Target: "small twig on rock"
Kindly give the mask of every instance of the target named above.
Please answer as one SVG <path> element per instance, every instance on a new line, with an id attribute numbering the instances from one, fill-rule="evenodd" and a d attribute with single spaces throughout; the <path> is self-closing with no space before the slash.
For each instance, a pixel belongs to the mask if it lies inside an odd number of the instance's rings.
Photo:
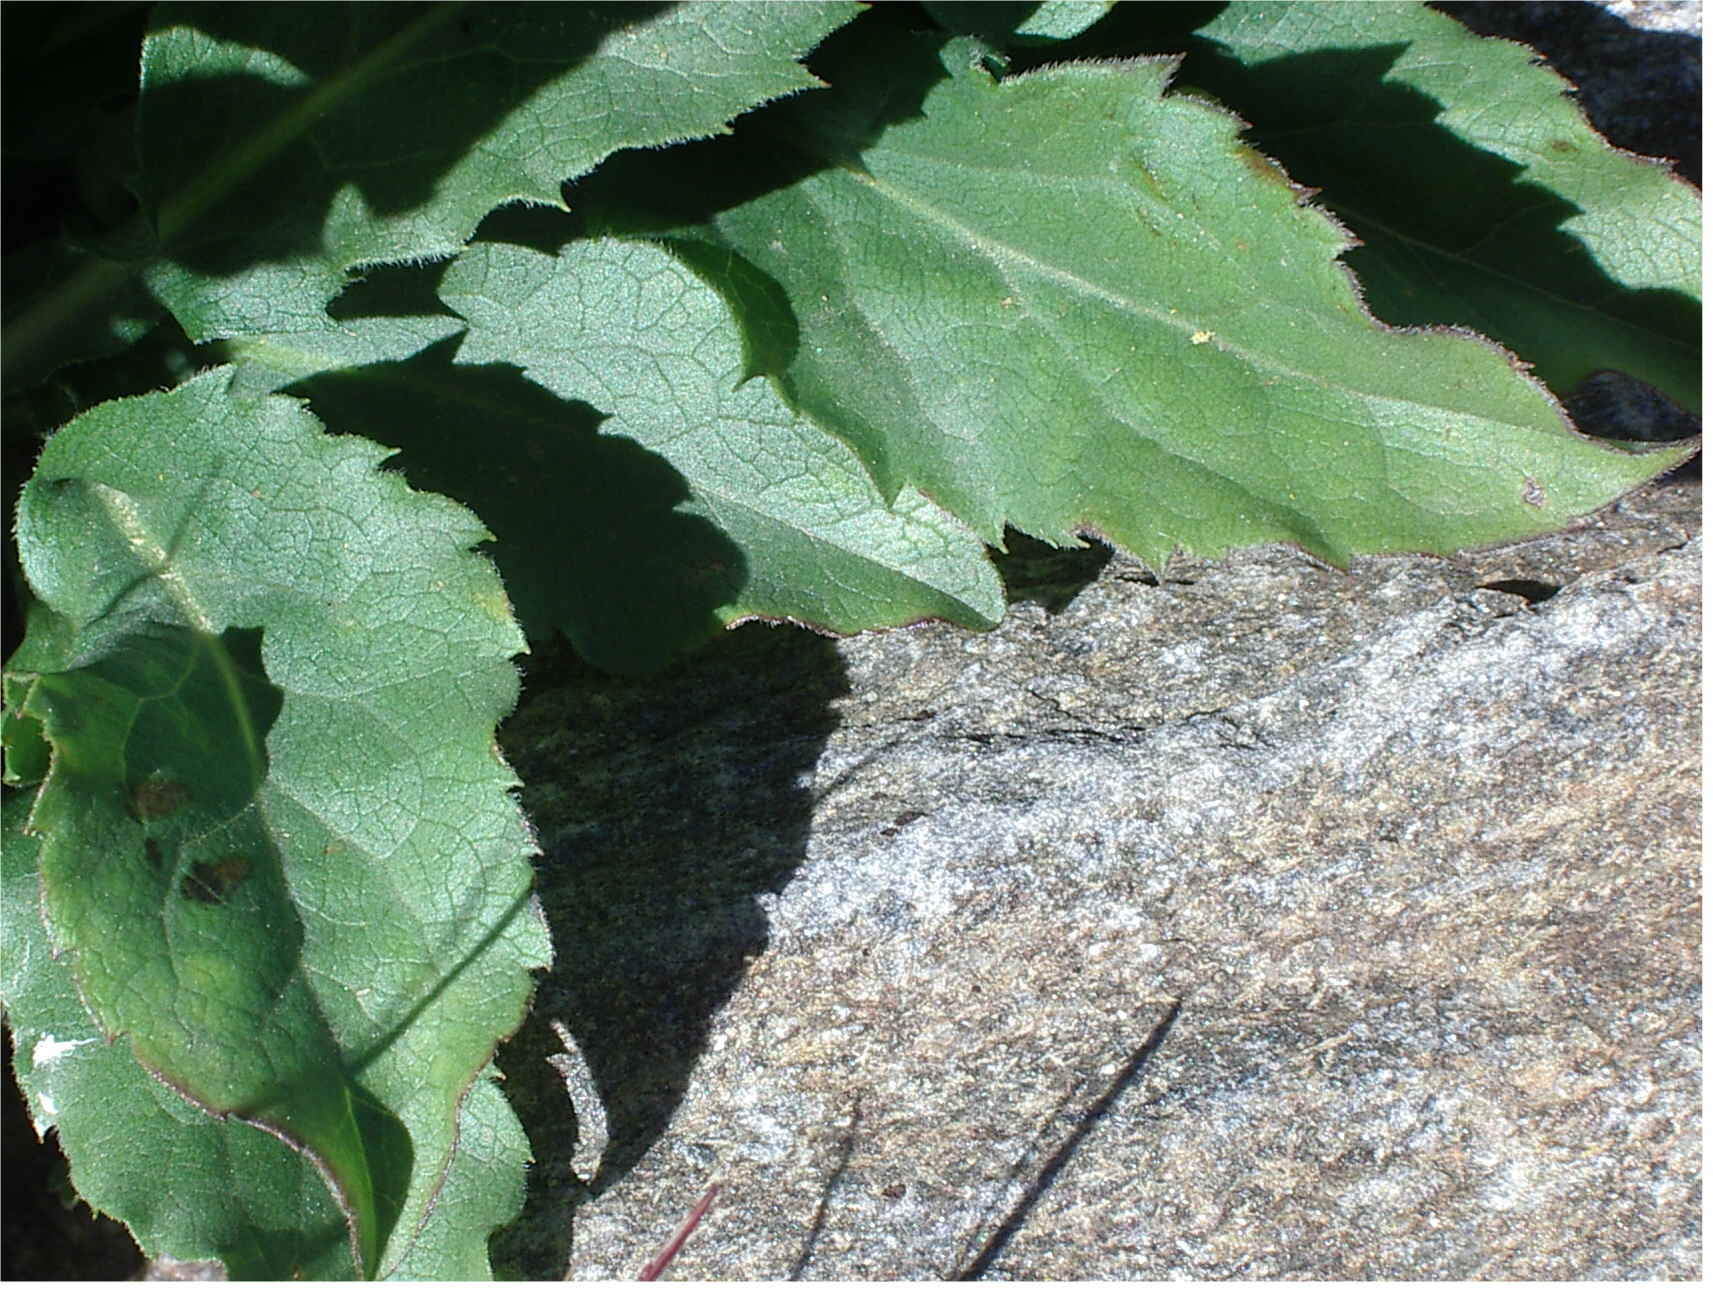
<path id="1" fill-rule="evenodd" d="M 717 1183 L 709 1186 L 673 1236 L 651 1260 L 647 1262 L 637 1276 L 638 1281 L 654 1281 L 662 1274 L 697 1227 L 711 1206 L 719 1187 Z"/>

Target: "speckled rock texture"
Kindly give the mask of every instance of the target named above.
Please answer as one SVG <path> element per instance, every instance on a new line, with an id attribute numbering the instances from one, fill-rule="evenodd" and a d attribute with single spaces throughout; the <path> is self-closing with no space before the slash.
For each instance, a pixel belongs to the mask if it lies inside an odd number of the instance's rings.
<path id="1" fill-rule="evenodd" d="M 501 1052 L 508 1085 L 539 1153 L 526 1215 L 494 1244 L 501 1270 L 535 1277 L 628 1278 L 663 1243 L 712 1180 L 723 1194 L 670 1275 L 699 1279 L 1700 1278 L 1701 485 L 1698 473 L 1648 487 L 1573 533 L 1453 559 L 1365 559 L 1344 575 L 1288 549 L 1174 563 L 1157 578 L 1121 555 L 1032 551 L 1007 560 L 1013 613 L 988 636 L 937 625 L 834 643 L 789 629 L 743 628 L 670 675 L 635 683 L 595 677 L 552 653 L 531 660 L 529 699 L 502 734 L 544 845 L 540 885 L 559 956 L 528 1026 Z M 1441 6 L 1547 49 L 1618 143 L 1699 165 L 1698 5 L 1573 5 Z"/>
<path id="2" fill-rule="evenodd" d="M 1124 558 L 1042 556 L 1008 571 L 1031 596 L 988 636 L 935 626 L 836 643 L 753 626 L 667 679 L 542 688 L 506 731 L 548 851 L 541 886 L 562 958 L 505 1062 L 544 1157 L 532 1212 L 501 1248 L 531 1273 L 631 1274 L 714 1178 L 725 1194 L 674 1270 L 698 1278 L 1476 1278 L 1696 1277 L 1699 1272 L 1699 849 L 1700 485 L 1690 480 L 1649 488 L 1580 532 L 1456 560 L 1362 560 L 1347 577 L 1283 549 L 1173 565 L 1162 582 Z M 578 1054 L 561 1062 L 582 1127 L 542 1056 L 561 1047 L 546 1020 L 562 1020 Z"/>

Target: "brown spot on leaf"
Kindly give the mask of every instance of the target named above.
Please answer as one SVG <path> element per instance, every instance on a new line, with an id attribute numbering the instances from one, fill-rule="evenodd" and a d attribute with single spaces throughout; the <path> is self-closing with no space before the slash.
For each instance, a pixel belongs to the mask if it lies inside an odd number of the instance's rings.
<path id="1" fill-rule="evenodd" d="M 134 786 L 130 793 L 130 804 L 133 817 L 140 821 L 159 819 L 177 812 L 191 799 L 190 791 L 184 784 L 161 777 L 151 777 Z"/>
<path id="2" fill-rule="evenodd" d="M 234 888 L 247 876 L 250 864 L 246 858 L 236 853 L 214 862 L 200 862 L 195 864 L 182 882 L 180 892 L 185 899 L 205 904 L 218 904 L 224 902 Z"/>

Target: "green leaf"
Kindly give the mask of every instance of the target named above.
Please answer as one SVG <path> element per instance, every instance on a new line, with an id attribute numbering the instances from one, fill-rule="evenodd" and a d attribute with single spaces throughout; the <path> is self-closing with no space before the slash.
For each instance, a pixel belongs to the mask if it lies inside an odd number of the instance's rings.
<path id="1" fill-rule="evenodd" d="M 851 28 L 816 63 L 838 93 L 758 113 L 733 146 L 690 145 L 679 162 L 650 170 L 617 158 L 575 194 L 596 228 L 669 231 L 736 256 L 780 285 L 799 337 L 791 363 L 773 373 L 793 405 L 855 446 L 886 494 L 913 485 L 995 542 L 1006 523 L 1059 545 L 1100 533 L 1157 565 L 1178 548 L 1205 554 L 1285 540 L 1339 564 L 1359 552 L 1455 549 L 1553 530 L 1680 460 L 1688 450 L 1633 457 L 1570 434 L 1561 410 L 1498 349 L 1474 336 L 1388 331 L 1366 314 L 1338 257 L 1346 238 L 1273 166 L 1239 141 L 1239 121 L 1194 96 L 1166 93 L 1170 61 L 1060 65 L 996 83 L 975 43 L 899 46 Z"/>
<path id="2" fill-rule="evenodd" d="M 491 566 L 466 550 L 484 534 L 467 512 L 373 470 L 385 451 L 355 438 L 328 438 L 292 400 L 232 397 L 228 370 L 214 370 L 169 393 L 103 404 L 51 439 L 18 505 L 24 572 L 53 615 L 15 657 L 6 688 L 16 712 L 38 721 L 54 753 L 28 822 L 40 839 L 41 905 L 54 945 L 102 1035 L 124 1035 L 140 1067 L 207 1114 L 262 1128 L 303 1154 L 331 1187 L 360 1273 L 483 1265 L 492 1206 L 430 1252 L 415 1250 L 446 1183 L 478 1168 L 458 1159 L 459 1110 L 502 1037 L 521 1020 L 532 968 L 548 957 L 545 929 L 528 900 L 530 840 L 491 737 L 517 690 L 508 657 L 522 647 Z M 196 1251 L 283 1277 L 303 1254 L 287 1236 L 252 1251 L 237 1221 L 200 1227 L 175 1214 L 155 1227 L 234 1245 Z M 508 1141 L 508 1170 L 519 1183 L 526 1150 L 519 1129 L 495 1127 L 484 1095 L 480 1121 Z M 186 1164 L 205 1184 L 237 1169 L 228 1152 Z"/>
<path id="3" fill-rule="evenodd" d="M 727 301 L 666 250 L 649 244 L 575 243 L 554 257 L 511 245 L 475 244 L 446 271 L 441 297 L 471 323 L 459 367 L 517 362 L 530 380 L 564 400 L 583 400 L 608 418 L 595 445 L 577 446 L 561 429 L 559 450 L 543 440 L 542 461 L 568 461 L 568 471 L 511 484 L 514 511 L 519 489 L 570 482 L 584 471 L 575 454 L 604 453 L 592 490 L 613 489 L 622 508 L 647 495 L 645 458 L 668 463 L 683 481 L 679 513 L 710 525 L 732 550 L 722 569 L 706 571 L 726 593 L 712 611 L 723 623 L 753 617 L 789 620 L 843 633 L 937 617 L 976 627 L 992 626 L 1003 614 L 1003 592 L 977 541 L 919 493 L 904 490 L 888 508 L 848 447 L 791 413 L 766 381 L 744 381 L 749 366 Z M 580 650 L 609 668 L 656 662 L 652 623 L 670 603 L 650 579 L 646 598 L 627 595 L 633 550 L 623 529 L 609 536 L 598 522 L 579 534 L 571 517 L 559 531 L 571 548 L 542 543 L 543 532 L 514 537 L 501 561 L 518 597 L 556 615 Z M 663 531 L 653 558 L 671 565 L 696 553 L 698 525 Z M 569 596 L 548 586 L 560 564 L 590 581 Z M 473 420 L 462 414 L 461 453 L 488 453 Z M 521 415 L 498 438 L 511 439 L 529 402 L 513 395 L 508 411 Z M 662 503 L 672 497 L 673 486 L 665 480 L 653 487 Z M 565 501 L 550 489 L 548 507 Z"/>
<path id="4" fill-rule="evenodd" d="M 39 783 L 47 774 L 50 752 L 39 722 L 8 710 L 1 719 L 0 740 L 3 744 L 5 757 L 4 784 L 11 786 L 27 786 Z"/>
<path id="5" fill-rule="evenodd" d="M 8 389 L 136 331 L 135 275 L 166 305 L 192 339 L 325 329 L 323 309 L 358 267 L 419 261 L 456 252 L 488 210 L 511 201 L 561 205 L 560 186 L 617 149 L 654 146 L 713 133 L 755 104 L 819 84 L 795 60 L 857 11 L 847 0 L 797 4 L 731 3 L 692 6 L 357 3 L 307 9 L 294 5 L 161 4 L 154 9 L 143 51 L 139 143 L 147 223 L 132 229 L 122 255 L 92 259 L 9 322 L 5 362 Z"/>
<path id="6" fill-rule="evenodd" d="M 216 1121 L 199 1113 L 143 1070 L 128 1046 L 110 1044 L 84 1008 L 68 964 L 55 958 L 40 912 L 39 840 L 24 829 L 33 796 L 6 793 L 0 843 L 0 916 L 7 931 L 7 953 L 0 961 L 0 993 L 15 1040 L 14 1069 L 40 1135 L 53 1128 L 70 1162 L 74 1187 L 94 1209 L 124 1220 L 145 1250 L 186 1259 L 219 1258 L 231 1279 L 350 1278 L 352 1268 L 348 1226 L 311 1163 L 271 1135 L 236 1120 Z M 461 1279 L 487 1276 L 483 1248 L 466 1237 L 486 1232 L 518 1210 L 520 1133 L 492 1080 L 479 1080 L 459 1109 L 459 1145 L 434 1210 L 394 1275 Z M 170 1189 L 161 1187 L 163 1163 L 175 1165 Z"/>
<path id="7" fill-rule="evenodd" d="M 472 336 L 396 361 L 405 338 L 439 332 L 447 319 L 351 318 L 340 333 L 242 339 L 227 344 L 246 388 L 287 389 L 306 398 L 329 426 L 393 445 L 413 485 L 456 497 L 493 522 L 495 558 L 521 619 L 534 635 L 559 626 L 591 662 L 617 672 L 652 670 L 722 625 L 750 616 L 787 619 L 843 633 L 934 616 L 986 628 L 1003 614 L 1003 593 L 978 541 L 917 495 L 888 510 L 846 446 L 793 417 L 763 382 L 738 385 L 760 360 L 742 352 L 730 305 L 675 256 L 646 245 L 578 244 L 556 258 L 510 246 L 476 244 L 446 272 L 443 294 L 472 321 Z M 647 385 L 627 379 L 641 363 L 650 375 Z"/>
<path id="8" fill-rule="evenodd" d="M 522 624 L 537 638 L 560 626 L 587 659 L 606 669 L 629 673 L 662 667 L 680 650 L 702 643 L 725 622 L 718 612 L 742 587 L 746 565 L 742 552 L 704 516 L 683 510 L 691 489 L 669 463 L 627 438 L 599 434 L 600 415 L 586 405 L 561 400 L 508 365 L 455 364 L 456 343 L 432 347 L 406 361 L 384 361 L 343 369 L 319 361 L 305 336 L 287 347 L 270 338 L 230 343 L 247 382 L 266 382 L 306 398 L 328 425 L 400 448 L 398 463 L 414 486 L 455 497 L 479 513 L 496 517 L 491 552 Z M 350 320 L 348 334 L 360 339 L 386 336 L 396 320 Z"/>
<path id="9" fill-rule="evenodd" d="M 1617 368 L 1638 376 L 1692 410 L 1700 408 L 1701 227 L 1699 194 L 1663 164 L 1622 153 L 1592 129 L 1559 76 L 1522 45 L 1475 35 L 1451 18 L 1416 4 L 1232 3 L 1198 34 L 1217 45 L 1217 55 L 1199 42 L 1181 75 L 1254 123 L 1245 137 L 1262 152 L 1278 160 L 1354 233 L 1363 244 L 1346 255 L 1377 314 L 1395 325 L 1454 323 L 1480 330 L 1531 361 L 1540 377 L 1562 396 L 1597 369 Z"/>
<path id="10" fill-rule="evenodd" d="M 164 5 L 157 10 L 143 56 L 142 170 L 167 254 L 147 278 L 193 338 L 314 328 L 351 267 L 450 255 L 491 208 L 512 201 L 560 204 L 559 186 L 618 148 L 652 146 L 714 132 L 755 103 L 816 84 L 795 60 L 856 11 L 853 4 L 628 6 L 352 4 L 330 7 L 309 23 L 297 6 Z"/>
<path id="11" fill-rule="evenodd" d="M 39 1134 L 55 1127 L 77 1191 L 94 1208 L 125 1221 L 146 1250 L 187 1259 L 219 1257 L 233 1279 L 277 1278 L 293 1274 L 322 1278 L 350 1278 L 352 1269 L 349 1233 L 341 1213 L 310 1163 L 271 1135 L 235 1120 L 213 1121 L 148 1075 L 127 1046 L 110 1044 L 84 1007 L 67 961 L 56 958 L 40 913 L 39 839 L 23 829 L 33 795 L 6 793 L 0 903 L 8 938 L 0 989 L 14 1037 L 16 1074 Z M 163 1187 L 162 1164 L 173 1164 L 170 1187 Z"/>
<path id="12" fill-rule="evenodd" d="M 445 1176 L 440 1183 L 434 1204 L 396 1265 L 388 1270 L 389 1278 L 446 1281 L 485 1280 L 492 1278 L 487 1241 L 477 1241 L 518 1216 L 525 1199 L 524 1172 L 519 1168 L 529 1148 L 516 1116 L 501 1091 L 497 1070 L 490 1067 L 472 1086 L 459 1108 L 457 1146 Z"/>
<path id="13" fill-rule="evenodd" d="M 3 784 L 14 787 L 35 786 L 48 774 L 51 751 L 38 720 L 20 712 L 27 690 L 25 680 L 7 675 L 0 684 L 4 691 L 4 711 L 0 715 L 0 746 L 4 751 Z"/>
<path id="14" fill-rule="evenodd" d="M 295 382 L 325 373 L 338 373 L 376 365 L 401 363 L 464 331 L 463 320 L 447 316 L 368 318 L 346 321 L 336 330 L 241 338 L 224 344 L 222 348 L 235 366 L 232 388 L 237 393 L 257 395 L 280 391 Z"/>
<path id="15" fill-rule="evenodd" d="M 949 31 L 977 36 L 997 42 L 1028 44 L 1061 41 L 1078 35 L 1104 18 L 1113 7 L 1115 0 L 990 0 L 949 3 L 929 1 L 923 6 L 935 21 Z"/>

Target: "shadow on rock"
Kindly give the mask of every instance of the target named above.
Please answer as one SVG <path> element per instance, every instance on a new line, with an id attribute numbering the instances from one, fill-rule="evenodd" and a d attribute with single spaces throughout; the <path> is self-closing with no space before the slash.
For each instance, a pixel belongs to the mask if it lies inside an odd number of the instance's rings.
<path id="1" fill-rule="evenodd" d="M 561 647 L 532 657 L 525 703 L 500 733 L 507 757 L 524 781 L 524 805 L 542 838 L 537 887 L 556 942 L 554 968 L 540 983 L 529 1022 L 500 1052 L 509 1094 L 530 1136 L 536 1160 L 524 1214 L 496 1243 L 496 1266 L 535 1273 L 565 1268 L 576 1204 L 618 1182 L 661 1136 L 686 1093 L 712 1023 L 769 939 L 763 896 L 782 890 L 804 858 L 812 805 L 809 779 L 836 719 L 830 703 L 848 691 L 844 668 L 832 642 L 806 633 L 752 625 L 716 642 L 667 674 L 635 680 L 602 676 Z M 580 1054 L 592 1092 L 574 1110 L 549 1060 L 562 1052 L 552 1023 L 562 1023 Z M 591 1150 L 601 1128 L 576 1120 L 604 1115 L 606 1143 L 595 1164 Z M 663 1217 L 663 1242 L 677 1217 Z"/>

